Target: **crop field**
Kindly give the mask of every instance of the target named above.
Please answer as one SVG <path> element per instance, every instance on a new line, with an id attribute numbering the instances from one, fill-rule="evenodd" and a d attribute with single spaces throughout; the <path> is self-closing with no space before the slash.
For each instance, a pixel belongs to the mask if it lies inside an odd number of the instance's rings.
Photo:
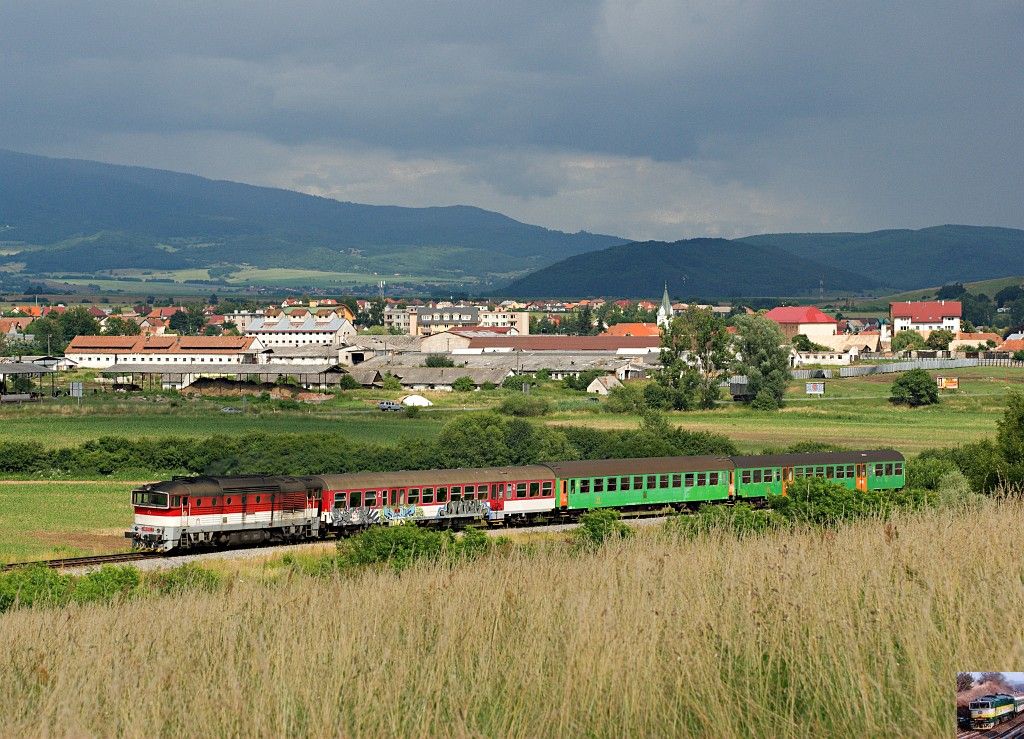
<path id="1" fill-rule="evenodd" d="M 130 482 L 90 481 L 60 482 L 0 482 L 0 562 L 24 561 L 65 556 L 75 556 L 116 551 L 129 548 L 122 534 L 131 521 Z"/>
<path id="2" fill-rule="evenodd" d="M 398 574 L 389 569 L 315 578 L 284 568 L 257 570 L 212 593 L 188 591 L 169 600 L 151 595 L 123 603 L 15 610 L 0 616 L 5 658 L 0 666 L 0 722 L 11 735 L 45 735 L 57 728 L 70 735 L 144 735 L 159 725 L 167 736 L 202 732 L 218 736 L 677 736 L 949 736 L 954 732 L 953 676 L 966 666 L 1011 664 L 1021 656 L 1012 644 L 992 636 L 1000 626 L 1024 620 L 1024 587 L 993 564 L 993 551 L 1015 563 L 1024 508 L 1021 503 L 988 501 L 975 508 L 900 515 L 887 525 L 873 519 L 831 531 L 803 530 L 742 538 L 718 534 L 680 541 L 654 531 L 583 554 L 558 545 L 500 550 L 476 562 L 454 565 L 422 564 Z M 201 655 L 201 669 L 182 669 L 182 651 L 153 645 L 188 645 L 187 654 Z M 316 629 L 296 627 L 316 613 Z"/>
<path id="3" fill-rule="evenodd" d="M 907 454 L 914 454 L 928 447 L 954 446 L 965 442 L 993 436 L 1005 405 L 1007 393 L 1013 388 L 1024 389 L 1024 371 L 1012 368 L 980 367 L 930 373 L 960 377 L 960 391 L 941 392 L 941 402 L 935 406 L 912 409 L 892 406 L 888 401 L 890 386 L 896 374 L 827 380 L 825 398 L 805 397 L 803 382 L 790 385 L 786 408 L 777 413 L 762 413 L 731 404 L 708 411 L 697 411 L 671 414 L 671 420 L 686 429 L 716 432 L 728 436 L 744 451 L 759 451 L 767 447 L 780 447 L 800 442 L 816 441 L 868 448 L 895 448 Z M 586 425 L 598 428 L 629 428 L 640 424 L 636 415 L 560 413 L 553 416 L 550 423 Z"/>
<path id="4" fill-rule="evenodd" d="M 179 436 L 197 437 L 218 434 L 236 435 L 257 432 L 274 433 L 340 433 L 359 441 L 395 444 L 402 439 L 425 438 L 437 432 L 452 415 L 443 411 L 424 413 L 416 418 L 407 418 L 401 414 L 385 414 L 375 410 L 356 412 L 310 410 L 226 413 L 218 407 L 190 408 L 186 405 L 175 409 L 126 407 L 96 412 L 90 409 L 80 412 L 68 404 L 59 412 L 41 412 L 30 407 L 0 409 L 0 441 L 37 441 L 49 447 L 72 446 L 101 436 L 154 437 Z"/>

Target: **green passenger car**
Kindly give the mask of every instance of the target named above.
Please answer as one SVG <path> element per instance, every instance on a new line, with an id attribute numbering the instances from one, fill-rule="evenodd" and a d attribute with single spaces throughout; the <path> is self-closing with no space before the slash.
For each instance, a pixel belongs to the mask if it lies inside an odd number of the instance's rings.
<path id="1" fill-rule="evenodd" d="M 549 464 L 556 477 L 556 489 L 562 491 L 562 508 L 566 510 L 581 510 L 612 507 L 622 508 L 666 505 L 708 501 L 729 500 L 732 464 L 728 457 L 708 456 L 697 456 L 567 462 Z"/>
<path id="2" fill-rule="evenodd" d="M 804 453 L 769 455 L 731 456 L 735 466 L 736 498 L 761 498 L 773 495 L 786 494 L 788 486 L 803 478 L 816 477 L 829 479 L 853 490 L 881 490 L 902 488 L 905 483 L 904 456 L 895 450 Z"/>

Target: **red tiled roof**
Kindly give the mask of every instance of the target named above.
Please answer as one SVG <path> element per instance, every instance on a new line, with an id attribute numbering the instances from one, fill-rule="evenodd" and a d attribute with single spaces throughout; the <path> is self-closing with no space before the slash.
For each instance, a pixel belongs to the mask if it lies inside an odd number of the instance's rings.
<path id="1" fill-rule="evenodd" d="M 766 313 L 764 317 L 780 324 L 821 324 L 828 323 L 837 324 L 836 320 L 819 309 L 815 306 L 787 306 L 774 308 Z"/>
<path id="2" fill-rule="evenodd" d="M 236 353 L 248 350 L 254 341 L 253 337 L 219 336 L 214 337 L 163 335 L 141 336 L 77 336 L 68 345 L 67 352 L 92 351 L 126 353 L 192 353 Z"/>
<path id="3" fill-rule="evenodd" d="M 1011 352 L 1024 351 L 1024 339 L 1005 340 L 1003 343 L 996 347 L 996 351 Z"/>
<path id="4" fill-rule="evenodd" d="M 80 335 L 73 338 L 67 347 L 67 351 L 73 352 L 77 350 L 110 350 L 131 351 L 140 339 L 135 336 Z"/>
<path id="5" fill-rule="evenodd" d="M 655 323 L 624 323 L 614 324 L 604 331 L 602 335 L 611 336 L 660 336 L 661 331 L 659 326 Z"/>
<path id="6" fill-rule="evenodd" d="M 20 317 L 0 318 L 0 333 L 8 333 L 14 328 L 21 333 L 28 325 L 32 323 L 33 318 L 25 316 L 27 317 Z"/>
<path id="7" fill-rule="evenodd" d="M 596 336 L 532 335 L 485 338 L 471 338 L 469 348 L 506 348 L 515 350 L 534 351 L 614 351 L 620 349 L 654 348 L 660 346 L 660 337 L 616 336 L 601 335 Z"/>
<path id="8" fill-rule="evenodd" d="M 960 341 L 986 342 L 991 340 L 997 344 L 1001 342 L 1001 337 L 997 334 L 989 332 L 961 332 L 956 335 L 955 340 Z"/>
<path id="9" fill-rule="evenodd" d="M 958 301 L 921 301 L 919 302 L 896 302 L 890 303 L 890 314 L 892 318 L 907 318 L 916 323 L 939 323 L 946 317 L 960 317 L 962 313 L 962 304 Z"/>

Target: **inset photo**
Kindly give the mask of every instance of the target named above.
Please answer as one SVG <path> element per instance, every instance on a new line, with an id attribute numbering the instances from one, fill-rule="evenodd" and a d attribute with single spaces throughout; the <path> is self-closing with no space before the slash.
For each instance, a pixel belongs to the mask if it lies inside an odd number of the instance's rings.
<path id="1" fill-rule="evenodd" d="M 1024 736 L 1024 672 L 958 672 L 956 679 L 956 704 L 958 737 L 1011 737 Z"/>

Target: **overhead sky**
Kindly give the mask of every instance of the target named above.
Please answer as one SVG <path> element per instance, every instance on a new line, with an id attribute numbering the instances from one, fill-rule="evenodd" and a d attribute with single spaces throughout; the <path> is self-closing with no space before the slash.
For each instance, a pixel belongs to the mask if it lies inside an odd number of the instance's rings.
<path id="1" fill-rule="evenodd" d="M 1018 0 L 771 2 L 756 0 L 536 0 L 395 2 L 391 0 L 297 2 L 165 0 L 6 0 L 0 4 L 0 147 L 36 153 L 144 165 L 299 190 L 357 202 L 409 205 L 473 204 L 549 227 L 661 239 L 793 230 L 861 230 L 957 223 L 1024 227 L 1024 4 Z"/>

